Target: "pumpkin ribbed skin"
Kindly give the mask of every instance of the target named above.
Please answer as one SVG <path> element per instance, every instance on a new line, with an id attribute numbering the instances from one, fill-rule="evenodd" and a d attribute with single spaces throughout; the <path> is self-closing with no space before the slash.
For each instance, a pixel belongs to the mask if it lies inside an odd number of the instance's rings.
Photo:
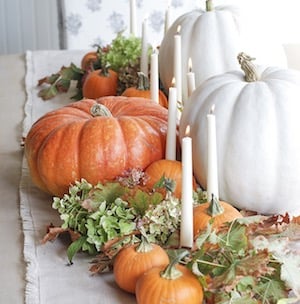
<path id="1" fill-rule="evenodd" d="M 200 9 L 196 9 L 186 13 L 176 19 L 165 35 L 160 46 L 159 53 L 159 66 L 160 78 L 164 87 L 167 89 L 172 85 L 172 80 L 174 76 L 173 66 L 174 56 L 174 37 L 180 25 L 180 33 L 182 44 L 182 93 L 184 102 L 188 97 L 186 74 L 189 68 L 188 62 L 191 57 L 192 63 L 192 67 L 195 74 L 195 80 L 196 88 L 205 80 L 210 77 L 216 75 L 239 68 L 236 59 L 237 54 L 242 51 L 249 52 L 263 64 L 269 64 L 287 67 L 287 62 L 283 47 L 280 45 L 275 45 L 268 40 L 268 44 L 262 44 L 254 33 L 249 35 L 247 32 L 243 32 L 241 24 L 243 20 L 237 13 L 237 9 L 232 6 L 216 6 L 213 10 L 207 11 Z"/>
<path id="2" fill-rule="evenodd" d="M 84 97 L 85 98 L 89 98 L 96 99 L 105 96 L 112 96 L 117 95 L 118 77 L 117 73 L 115 71 L 111 70 L 107 70 L 107 75 L 102 74 L 102 70 L 94 70 L 96 71 L 89 72 L 89 73 L 84 81 L 82 89 L 82 93 Z"/>
<path id="3" fill-rule="evenodd" d="M 25 152 L 33 182 L 42 189 L 54 195 L 60 196 L 66 193 L 71 183 L 82 178 L 93 184 L 112 180 L 121 175 L 127 170 L 134 168 L 143 169 L 154 161 L 164 157 L 167 125 L 167 110 L 154 102 L 147 99 L 109 96 L 98 99 L 98 103 L 106 106 L 112 113 L 112 117 L 93 117 L 90 113 L 91 107 L 96 104 L 95 100 L 84 100 L 70 104 L 64 107 L 46 114 L 35 123 L 30 130 L 25 142 Z"/>
<path id="4" fill-rule="evenodd" d="M 300 126 L 300 72 L 274 67 L 269 67 L 261 70 L 259 81 L 246 82 L 242 71 L 234 71 L 213 77 L 204 82 L 193 94 L 184 108 L 180 123 L 180 137 L 182 137 L 188 124 L 191 128 L 191 136 L 193 140 L 193 163 L 195 178 L 205 190 L 207 181 L 205 173 L 207 166 L 207 121 L 206 116 L 215 104 L 217 144 L 219 187 L 219 198 L 230 203 L 240 209 L 246 209 L 265 214 L 284 214 L 288 212 L 292 214 L 299 214 L 300 210 L 299 198 L 300 194 L 300 138 L 299 134 Z"/>
<path id="5" fill-rule="evenodd" d="M 169 88 L 172 84 L 172 80 L 174 76 L 173 66 L 174 42 L 174 37 L 180 25 L 180 32 L 182 43 L 182 89 L 183 101 L 188 98 L 187 87 L 186 74 L 188 70 L 188 60 L 191 58 L 195 75 L 196 87 L 204 80 L 211 76 L 238 68 L 236 60 L 236 56 L 239 51 L 238 46 L 238 28 L 234 16 L 230 10 L 220 10 L 216 8 L 214 11 L 207 12 L 202 10 L 194 10 L 179 17 L 172 25 L 164 37 L 161 44 L 159 54 L 159 66 L 160 78 L 164 87 Z"/>
<path id="6" fill-rule="evenodd" d="M 139 244 L 135 244 L 124 248 L 118 253 L 114 261 L 113 267 L 114 277 L 117 284 L 120 288 L 126 291 L 135 294 L 136 283 L 140 276 L 148 270 L 154 267 L 162 266 L 163 268 L 169 264 L 169 258 L 167 254 L 163 248 L 155 244 L 151 244 L 152 248 L 150 251 L 144 252 L 139 252 L 136 250 Z"/>
<path id="7" fill-rule="evenodd" d="M 183 275 L 176 279 L 168 279 L 162 278 L 160 274 L 165 269 L 162 267 L 156 267 L 151 269 L 142 275 L 138 280 L 136 286 L 136 298 L 138 304 L 159 304 L 163 303 L 182 304 L 202 304 L 203 298 L 203 291 L 199 281 L 191 271 L 184 266 L 177 264 L 176 268 L 181 271 Z"/>
<path id="8" fill-rule="evenodd" d="M 129 88 L 127 88 L 122 94 L 122 96 L 133 97 L 139 97 L 151 99 L 151 91 L 149 90 L 141 90 L 137 88 L 131 87 Z M 168 100 L 165 94 L 160 90 L 159 91 L 159 104 L 164 107 L 167 108 L 168 108 Z"/>
<path id="9" fill-rule="evenodd" d="M 209 222 L 213 217 L 213 221 L 214 219 L 212 226 L 213 228 L 217 228 L 221 226 L 223 224 L 227 222 L 230 222 L 238 218 L 242 218 L 243 216 L 238 210 L 228 203 L 223 201 L 219 201 L 219 203 L 223 209 L 224 209 L 222 213 L 218 214 L 219 215 L 212 216 L 207 213 L 210 203 L 208 202 L 198 205 L 193 208 L 193 226 L 194 236 L 196 236 L 201 232 L 206 229 Z"/>

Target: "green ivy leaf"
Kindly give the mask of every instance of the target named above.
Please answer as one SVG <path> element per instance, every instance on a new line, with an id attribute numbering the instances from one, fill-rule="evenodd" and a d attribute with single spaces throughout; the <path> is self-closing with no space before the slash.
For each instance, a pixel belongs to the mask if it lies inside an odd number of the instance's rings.
<path id="1" fill-rule="evenodd" d="M 38 96 L 42 98 L 43 100 L 47 100 L 51 99 L 57 95 L 58 91 L 55 85 L 51 85 L 50 87 L 42 89 L 39 91 Z"/>
<path id="2" fill-rule="evenodd" d="M 135 209 L 138 214 L 143 215 L 148 208 L 150 204 L 150 195 L 147 193 L 139 189 L 135 192 L 134 196 L 129 198 L 128 200 L 131 206 Z"/>
<path id="3" fill-rule="evenodd" d="M 125 194 L 126 190 L 126 188 L 125 188 L 118 183 L 108 183 L 104 185 L 98 184 L 95 189 L 91 196 L 91 199 L 98 201 L 106 201 L 108 205 L 110 205 L 119 197 L 120 197 Z"/>
<path id="4" fill-rule="evenodd" d="M 59 93 L 63 93 L 68 91 L 70 87 L 71 81 L 68 79 L 60 78 L 56 83 L 57 92 Z"/>
<path id="5" fill-rule="evenodd" d="M 280 299 L 282 298 L 286 298 L 288 294 L 287 293 L 286 289 L 283 282 L 282 281 L 278 281 L 272 278 L 267 278 L 260 284 L 253 288 L 257 293 L 261 295 L 262 302 L 265 303 L 266 299 L 270 300 L 275 303 Z"/>
<path id="6" fill-rule="evenodd" d="M 226 246 L 237 252 L 244 250 L 248 248 L 248 240 L 246 231 L 246 227 L 244 225 L 240 225 L 238 222 L 234 221 L 230 224 L 230 227 L 223 240 Z"/>
<path id="7" fill-rule="evenodd" d="M 80 79 L 81 75 L 85 74 L 83 73 L 85 72 L 72 63 L 71 64 L 71 65 L 67 67 L 62 67 L 60 71 L 60 73 L 61 77 L 67 80 L 76 80 Z"/>
<path id="8" fill-rule="evenodd" d="M 67 255 L 70 264 L 73 264 L 73 258 L 77 252 L 79 252 L 82 248 L 83 245 L 86 241 L 87 237 L 85 236 L 81 236 L 81 237 L 76 240 L 77 241 L 72 242 L 70 246 L 68 247 L 67 251 Z"/>

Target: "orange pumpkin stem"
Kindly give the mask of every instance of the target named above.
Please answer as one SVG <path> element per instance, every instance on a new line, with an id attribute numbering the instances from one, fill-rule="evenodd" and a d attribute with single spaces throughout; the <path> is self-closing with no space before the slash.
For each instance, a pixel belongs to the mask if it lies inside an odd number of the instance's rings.
<path id="1" fill-rule="evenodd" d="M 140 72 L 136 73 L 138 74 L 138 84 L 137 89 L 140 90 L 145 91 L 150 89 L 149 80 L 147 76 L 142 72 Z"/>
<path id="2" fill-rule="evenodd" d="M 165 269 L 161 272 L 160 276 L 165 279 L 169 280 L 173 280 L 178 278 L 182 276 L 183 275 L 181 271 L 176 268 L 176 266 L 183 258 L 189 254 L 190 253 L 186 250 L 184 250 L 173 259 L 172 260 Z"/>
<path id="3" fill-rule="evenodd" d="M 224 212 L 224 208 L 221 205 L 219 201 L 214 195 L 212 192 L 212 197 L 208 208 L 207 209 L 207 214 L 211 216 L 212 217 L 214 217 L 218 215 L 223 213 Z"/>
<path id="4" fill-rule="evenodd" d="M 110 76 L 109 71 L 109 67 L 110 65 L 108 64 L 106 64 L 102 66 L 100 71 L 100 75 L 105 77 L 109 77 Z"/>
<path id="5" fill-rule="evenodd" d="M 141 240 L 140 244 L 137 246 L 136 251 L 140 253 L 144 253 L 149 252 L 153 250 L 153 246 L 152 245 L 149 241 L 148 237 L 146 237 L 142 232 Z"/>
<path id="6" fill-rule="evenodd" d="M 112 116 L 112 114 L 108 108 L 102 104 L 95 103 L 92 107 L 91 106 L 90 112 L 93 117 L 99 116 L 103 116 L 110 117 Z"/>

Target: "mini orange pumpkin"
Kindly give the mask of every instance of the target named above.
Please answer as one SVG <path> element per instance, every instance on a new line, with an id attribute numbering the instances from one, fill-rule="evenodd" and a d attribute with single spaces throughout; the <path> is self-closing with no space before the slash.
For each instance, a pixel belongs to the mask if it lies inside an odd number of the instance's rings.
<path id="1" fill-rule="evenodd" d="M 138 86 L 136 87 L 130 87 L 125 90 L 122 94 L 123 96 L 132 97 L 141 97 L 151 99 L 151 94 L 148 77 L 143 73 L 142 72 L 138 72 Z M 168 109 L 168 100 L 165 94 L 160 90 L 159 91 L 159 104 L 164 107 Z"/>
<path id="2" fill-rule="evenodd" d="M 173 193 L 177 198 L 181 198 L 182 178 L 182 164 L 180 161 L 172 160 L 162 159 L 152 163 L 146 168 L 145 173 L 147 177 L 146 182 L 146 187 L 150 190 L 152 190 L 156 183 L 163 177 L 169 180 L 174 181 L 175 185 L 174 186 Z M 194 178 L 194 190 L 196 187 L 196 182 Z"/>
<path id="3" fill-rule="evenodd" d="M 194 235 L 197 236 L 200 232 L 204 230 L 213 218 L 213 222 L 212 224 L 213 228 L 217 228 L 221 226 L 224 222 L 230 222 L 238 218 L 244 217 L 237 209 L 227 202 L 217 200 L 213 195 L 211 201 L 196 206 L 193 210 L 193 225 Z"/>
<path id="4" fill-rule="evenodd" d="M 81 68 L 84 70 L 88 70 L 92 69 L 92 67 L 95 62 L 99 60 L 99 57 L 97 52 L 95 51 L 91 51 L 87 53 L 82 57 L 81 64 Z"/>
<path id="5" fill-rule="evenodd" d="M 156 244 L 152 244 L 148 242 L 146 238 L 143 237 L 141 243 L 132 245 L 125 247 L 116 255 L 113 266 L 113 271 L 115 280 L 118 286 L 122 289 L 126 291 L 131 293 L 135 293 L 136 283 L 139 277 L 145 272 L 150 269 L 154 267 L 160 266 L 164 267 L 169 264 L 169 258 L 167 254 L 163 248 Z"/>
<path id="6" fill-rule="evenodd" d="M 167 110 L 149 99 L 117 96 L 108 96 L 95 100 L 87 99 L 72 103 L 44 115 L 31 128 L 25 140 L 25 153 L 33 182 L 41 189 L 54 195 L 60 196 L 67 192 L 70 185 L 83 177 L 92 184 L 113 180 L 127 171 L 134 168 L 144 170 L 151 162 L 164 158 L 168 115 Z M 100 108 L 99 114 L 94 112 Z"/>
<path id="7" fill-rule="evenodd" d="M 113 96 L 117 95 L 118 80 L 118 76 L 116 72 L 110 69 L 102 68 L 103 69 L 96 70 L 89 73 L 83 83 L 82 91 L 84 98 L 89 98 L 96 99 L 105 96 Z"/>
<path id="8" fill-rule="evenodd" d="M 178 265 L 178 261 L 185 252 L 176 258 L 165 268 L 161 266 L 159 267 L 154 267 L 143 274 L 138 280 L 136 286 L 136 298 L 138 304 L 159 304 L 163 303 L 182 304 L 201 304 L 203 300 L 203 290 L 201 285 L 196 276 L 186 267 L 182 265 Z"/>

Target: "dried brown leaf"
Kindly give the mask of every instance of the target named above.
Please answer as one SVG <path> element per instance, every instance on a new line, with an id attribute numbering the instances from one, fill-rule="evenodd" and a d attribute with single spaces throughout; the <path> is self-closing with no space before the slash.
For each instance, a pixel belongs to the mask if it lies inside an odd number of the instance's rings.
<path id="1" fill-rule="evenodd" d="M 50 225 L 47 228 L 47 232 L 46 234 L 41 241 L 42 244 L 44 244 L 50 241 L 52 241 L 56 240 L 59 235 L 66 232 L 69 233 L 72 242 L 76 240 L 80 237 L 80 234 L 68 228 L 57 227 Z"/>
<path id="2" fill-rule="evenodd" d="M 109 257 L 104 254 L 106 253 L 100 253 L 100 254 L 96 256 L 96 258 L 92 261 L 91 262 L 92 266 L 89 269 L 89 271 L 93 274 L 98 274 L 103 272 L 107 270 L 112 270 L 113 264 L 113 260 Z"/>

